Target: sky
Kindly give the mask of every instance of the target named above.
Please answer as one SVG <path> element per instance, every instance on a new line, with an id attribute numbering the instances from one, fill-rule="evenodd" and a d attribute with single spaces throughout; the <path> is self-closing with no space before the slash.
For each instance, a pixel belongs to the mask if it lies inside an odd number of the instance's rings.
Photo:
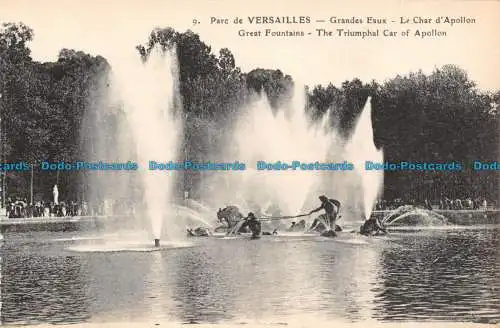
<path id="1" fill-rule="evenodd" d="M 150 31 L 155 27 L 172 27 L 181 32 L 191 29 L 217 53 L 220 48 L 228 47 L 235 56 L 236 64 L 246 71 L 256 68 L 280 69 L 301 83 L 311 85 L 332 83 L 336 85 L 356 77 L 367 82 L 373 79 L 381 82 L 398 74 L 404 74 L 421 69 L 427 73 L 445 64 L 455 64 L 465 69 L 482 90 L 500 90 L 500 39 L 496 31 L 500 30 L 500 1 L 489 0 L 461 1 L 416 1 L 389 0 L 381 1 L 290 0 L 255 0 L 251 1 L 233 0 L 71 0 L 0 0 L 0 22 L 23 22 L 35 30 L 35 39 L 30 45 L 33 59 L 40 61 L 55 61 L 60 48 L 70 48 L 108 57 L 116 56 L 125 51 L 133 51 L 135 45 L 146 42 Z M 410 28 L 410 37 L 382 37 L 367 39 L 352 37 L 320 37 L 316 35 L 316 28 L 324 28 L 335 32 L 335 28 L 348 28 L 352 30 L 387 29 L 400 33 Z M 310 16 L 313 23 L 302 25 L 253 25 L 248 23 L 247 16 Z M 434 19 L 440 16 L 475 18 L 475 24 L 454 25 L 436 24 L 405 25 L 399 24 L 401 17 L 418 17 Z M 238 37 L 239 29 L 251 32 L 267 28 L 274 30 L 301 30 L 314 34 L 304 37 Z M 333 16 L 346 18 L 357 17 L 365 20 L 368 16 L 388 19 L 389 25 L 332 24 L 327 21 Z M 447 36 L 422 39 L 412 35 L 416 29 L 427 31 L 435 29 L 447 32 Z M 211 17 L 229 20 L 230 24 L 210 24 Z M 232 23 L 236 17 L 243 18 L 246 23 L 237 25 Z M 193 24 L 193 20 L 198 20 L 200 24 Z"/>

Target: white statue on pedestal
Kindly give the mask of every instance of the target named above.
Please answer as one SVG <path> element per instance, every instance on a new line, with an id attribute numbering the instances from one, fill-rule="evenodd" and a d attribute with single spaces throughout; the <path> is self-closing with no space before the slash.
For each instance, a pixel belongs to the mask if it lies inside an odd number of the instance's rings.
<path id="1" fill-rule="evenodd" d="M 58 205 L 58 198 L 59 194 L 57 185 L 54 185 L 53 189 L 53 193 L 54 205 Z"/>

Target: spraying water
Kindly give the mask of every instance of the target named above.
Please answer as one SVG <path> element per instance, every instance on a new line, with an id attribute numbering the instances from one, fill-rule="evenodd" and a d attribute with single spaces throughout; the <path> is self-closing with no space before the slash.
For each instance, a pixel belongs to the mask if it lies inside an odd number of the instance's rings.
<path id="1" fill-rule="evenodd" d="M 401 206 L 390 213 L 382 219 L 382 223 L 386 226 L 395 226 L 399 225 L 416 226 L 439 226 L 446 225 L 448 221 L 447 218 L 440 214 L 426 209 L 416 207 L 409 205 Z"/>
<path id="2" fill-rule="evenodd" d="M 274 203 L 278 205 L 282 213 L 297 214 L 302 207 L 318 176 L 316 171 L 286 170 L 258 170 L 257 165 L 260 160 L 269 163 L 278 162 L 292 164 L 293 160 L 303 163 L 322 162 L 325 158 L 329 143 L 324 123 L 315 124 L 311 123 L 305 112 L 305 92 L 303 88 L 296 87 L 292 101 L 285 107 L 281 108 L 274 114 L 265 94 L 261 94 L 256 101 L 249 105 L 245 114 L 240 118 L 234 139 L 238 152 L 237 158 L 247 164 L 247 169 L 238 182 L 238 188 L 234 192 L 233 198 L 242 198 L 249 204 L 259 204 Z"/>
<path id="3" fill-rule="evenodd" d="M 371 161 L 377 163 L 383 163 L 383 152 L 375 147 L 373 133 L 372 118 L 371 97 L 368 97 L 351 139 L 346 147 L 346 156 L 348 156 L 355 166 L 355 170 L 360 175 L 363 199 L 364 218 L 369 219 L 377 198 L 380 194 L 383 183 L 383 170 L 365 170 L 365 161 Z"/>
<path id="4" fill-rule="evenodd" d="M 113 70 L 113 87 L 114 97 L 119 101 L 128 125 L 127 133 L 132 135 L 131 139 L 135 145 L 135 155 L 138 163 L 141 188 L 144 205 L 144 209 L 141 214 L 149 218 L 154 238 L 159 238 L 162 233 L 163 219 L 172 212 L 169 203 L 172 198 L 173 177 L 171 171 L 164 171 L 148 170 L 148 161 L 165 162 L 176 159 L 178 147 L 178 139 L 181 132 L 181 115 L 176 115 L 179 98 L 177 87 L 177 64 L 175 51 L 164 51 L 155 48 L 144 62 L 135 52 L 125 56 L 110 58 Z M 177 237 L 168 232 L 168 238 Z"/>

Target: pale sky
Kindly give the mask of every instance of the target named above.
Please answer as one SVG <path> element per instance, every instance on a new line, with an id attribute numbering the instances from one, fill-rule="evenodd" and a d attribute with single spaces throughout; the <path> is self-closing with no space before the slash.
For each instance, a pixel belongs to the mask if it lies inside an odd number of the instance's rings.
<path id="1" fill-rule="evenodd" d="M 172 27 L 179 31 L 191 29 L 216 52 L 223 47 L 228 47 L 234 55 L 238 66 L 247 71 L 257 67 L 274 69 L 278 68 L 294 77 L 297 81 L 311 85 L 332 82 L 336 85 L 347 79 L 358 77 L 367 82 L 374 78 L 379 81 L 420 69 L 427 73 L 444 64 L 455 64 L 467 70 L 470 76 L 482 89 L 491 90 L 500 89 L 500 1 L 373 1 L 293 0 L 283 1 L 261 0 L 246 1 L 228 0 L 59 0 L 30 1 L 19 0 L 0 0 L 0 22 L 23 22 L 34 29 L 35 37 L 31 45 L 33 59 L 41 61 L 54 61 L 60 49 L 64 47 L 104 55 L 132 49 L 137 44 L 146 42 L 150 31 L 155 27 Z M 388 29 L 401 33 L 409 28 L 412 34 L 417 29 L 428 31 L 435 29 L 446 31 L 448 36 L 422 39 L 412 36 L 369 39 L 329 37 L 317 37 L 315 28 L 325 28 L 333 31 L 337 28 L 348 28 L 352 30 Z M 451 26 L 444 24 L 400 25 L 400 16 L 433 18 L 441 16 L 474 18 L 477 23 Z M 247 16 L 310 16 L 313 23 L 300 25 L 253 25 L 248 23 Z M 254 31 L 268 29 L 277 30 L 301 30 L 314 33 L 305 37 L 274 38 L 270 37 L 238 37 L 238 30 Z M 387 18 L 389 25 L 334 25 L 327 21 L 333 16 L 348 18 L 357 17 L 366 20 L 367 16 Z M 230 25 L 209 24 L 211 16 L 229 19 Z M 237 25 L 231 23 L 236 16 L 245 19 L 245 24 Z M 199 20 L 201 24 L 193 25 L 193 19 Z"/>

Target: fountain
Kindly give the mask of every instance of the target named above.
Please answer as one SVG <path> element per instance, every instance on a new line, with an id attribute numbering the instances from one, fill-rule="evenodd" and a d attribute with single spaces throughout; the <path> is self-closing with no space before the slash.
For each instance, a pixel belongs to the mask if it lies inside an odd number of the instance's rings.
<path id="1" fill-rule="evenodd" d="M 171 204 L 174 178 L 172 171 L 149 170 L 148 161 L 164 162 L 177 159 L 178 143 L 182 128 L 181 115 L 176 115 L 180 108 L 180 97 L 177 88 L 177 60 L 175 50 L 162 50 L 155 47 L 144 61 L 136 51 L 107 56 L 112 68 L 105 86 L 100 85 L 107 95 L 98 102 L 94 100 L 96 108 L 87 124 L 96 124 L 93 128 L 98 135 L 91 143 L 91 155 L 95 160 L 117 162 L 135 160 L 139 166 L 136 172 L 97 172 L 89 179 L 91 198 L 110 202 L 125 201 L 132 204 L 135 220 L 140 223 L 135 228 L 147 229 L 152 234 L 155 246 L 159 246 L 160 238 L 179 239 L 181 229 L 171 224 L 164 232 L 163 221 L 173 212 Z M 150 220 L 149 226 L 144 224 L 144 216 Z"/>
<path id="2" fill-rule="evenodd" d="M 448 221 L 446 217 L 433 211 L 409 205 L 405 205 L 398 208 L 391 212 L 387 215 L 381 220 L 382 224 L 387 227 L 398 227 L 405 226 L 409 227 L 414 226 L 423 226 L 427 227 L 432 226 L 444 226 L 448 225 Z"/>
<path id="3" fill-rule="evenodd" d="M 363 214 L 356 216 L 368 219 L 383 182 L 383 171 L 364 171 L 364 161 L 369 160 L 379 162 L 383 161 L 383 153 L 375 148 L 371 118 L 371 98 L 369 97 L 359 118 L 351 139 L 347 142 L 337 135 L 335 127 L 329 127 L 329 115 L 324 115 L 320 122 L 312 123 L 305 110 L 305 92 L 299 87 L 295 87 L 292 101 L 273 112 L 266 95 L 261 93 L 243 109 L 231 142 L 235 149 L 226 148 L 221 157 L 229 159 L 237 159 L 247 164 L 247 170 L 238 174 L 215 174 L 211 182 L 205 183 L 216 187 L 206 197 L 213 200 L 215 195 L 219 195 L 218 202 L 225 205 L 232 204 L 238 206 L 244 214 L 251 210 L 259 216 L 267 216 L 263 204 L 277 205 L 283 215 L 295 215 L 318 206 L 318 195 L 323 194 L 339 199 L 346 214 L 342 217 L 350 217 L 352 209 L 356 207 L 362 194 Z M 340 163 L 346 160 L 354 164 L 359 182 L 351 171 L 325 171 L 277 170 L 259 169 L 257 164 L 260 160 L 269 163 L 291 163 L 298 160 L 304 163 L 319 162 Z M 266 227 L 271 230 L 278 225 L 290 223 L 283 221 L 279 222 L 273 221 L 274 227 Z M 234 232 L 239 227 L 233 227 Z"/>
<path id="4" fill-rule="evenodd" d="M 313 124 L 306 115 L 305 108 L 305 90 L 299 86 L 295 88 L 292 100 L 274 113 L 265 93 L 261 93 L 245 106 L 237 123 L 231 143 L 235 149 L 226 148 L 222 157 L 235 158 L 247 164 L 245 172 L 230 175 L 224 175 L 222 183 L 214 179 L 212 183 L 220 190 L 212 194 L 223 195 L 220 200 L 220 204 L 235 204 L 245 213 L 251 211 L 259 215 L 265 212 L 263 205 L 277 205 L 282 213 L 287 215 L 298 214 L 302 207 L 318 176 L 317 171 L 283 170 L 262 170 L 257 168 L 257 162 L 262 161 L 269 163 L 290 163 L 297 161 L 308 163 L 324 160 L 330 141 L 324 126 L 325 122 Z M 220 174 L 214 178 L 221 178 Z"/>
<path id="5" fill-rule="evenodd" d="M 129 61 L 122 61 L 112 62 L 115 80 L 124 111 L 133 135 L 136 146 L 136 153 L 141 173 L 146 209 L 144 214 L 151 220 L 152 232 L 155 239 L 155 246 L 158 246 L 162 231 L 164 216 L 171 212 L 169 202 L 172 198 L 173 176 L 171 172 L 148 170 L 148 162 L 154 160 L 159 162 L 176 159 L 178 144 L 178 140 L 181 130 L 180 115 L 176 115 L 178 97 L 176 87 L 177 76 L 176 51 L 164 51 L 155 47 L 144 62 L 137 55 Z M 170 239 L 177 236 L 170 235 Z"/>
<path id="6" fill-rule="evenodd" d="M 372 118 L 371 97 L 368 97 L 361 114 L 358 120 L 353 134 L 349 142 L 346 147 L 346 155 L 355 166 L 355 170 L 359 174 L 363 198 L 363 215 L 365 220 L 370 218 L 375 202 L 381 191 L 383 184 L 383 170 L 365 170 L 365 161 L 369 161 L 379 163 L 383 163 L 383 152 L 375 147 L 372 122 Z"/>

